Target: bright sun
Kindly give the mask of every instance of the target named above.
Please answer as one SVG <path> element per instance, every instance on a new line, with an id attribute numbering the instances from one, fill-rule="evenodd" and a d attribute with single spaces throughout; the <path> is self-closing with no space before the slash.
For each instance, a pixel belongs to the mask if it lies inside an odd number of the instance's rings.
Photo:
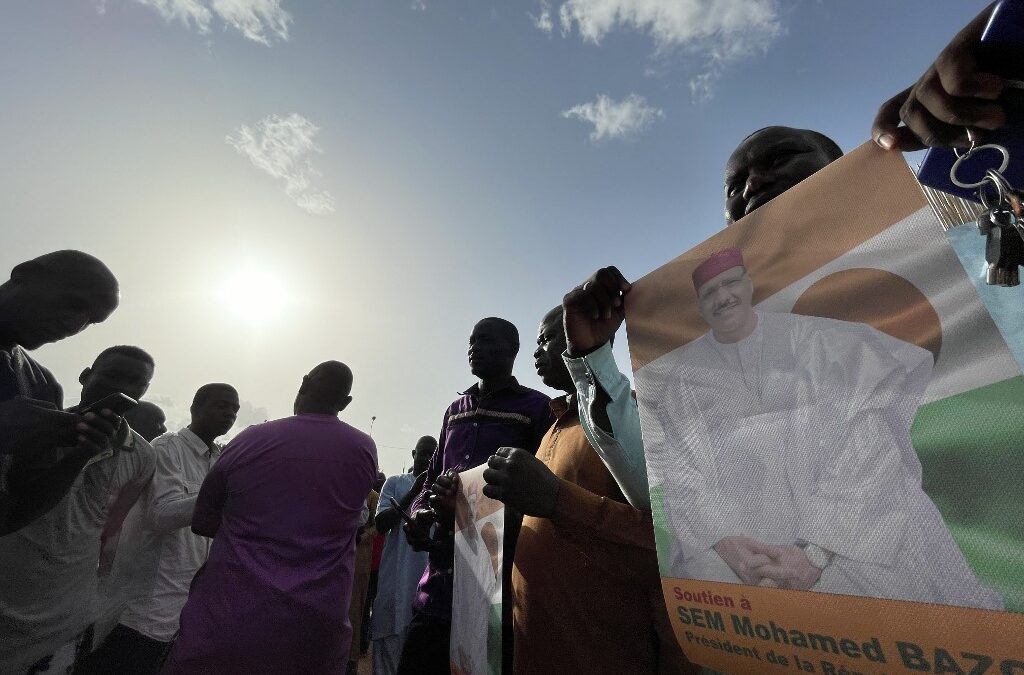
<path id="1" fill-rule="evenodd" d="M 277 316 L 287 303 L 287 295 L 284 287 L 280 281 L 272 275 L 260 269 L 248 268 L 237 272 L 228 278 L 221 287 L 220 294 L 222 300 L 229 309 L 240 317 L 255 322 L 265 322 Z"/>

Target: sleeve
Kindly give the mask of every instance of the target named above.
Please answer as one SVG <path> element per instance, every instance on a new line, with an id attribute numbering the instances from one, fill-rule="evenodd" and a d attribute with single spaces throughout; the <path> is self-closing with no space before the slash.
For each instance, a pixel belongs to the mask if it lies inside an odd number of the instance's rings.
<path id="1" fill-rule="evenodd" d="M 207 475 L 194 502 L 194 512 L 191 519 L 191 529 L 197 535 L 213 538 L 219 529 L 221 521 L 221 513 L 227 497 L 227 488 L 226 463 L 217 460 Z"/>
<path id="2" fill-rule="evenodd" d="M 578 396 L 580 421 L 589 441 L 616 481 L 629 503 L 637 508 L 647 510 L 651 505 L 639 413 L 636 402 L 632 395 L 629 380 L 618 370 L 610 345 L 606 344 L 592 353 L 580 358 L 563 357 L 575 384 Z M 594 410 L 601 392 L 608 397 L 606 409 L 611 429 L 603 430 L 594 421 Z"/>
<path id="3" fill-rule="evenodd" d="M 426 479 L 420 492 L 410 505 L 409 510 L 409 514 L 415 514 L 416 510 L 427 507 L 427 494 L 436 479 L 444 471 L 444 455 L 446 443 L 446 435 L 450 412 L 450 408 L 445 413 L 439 438 L 438 446 L 432 456 L 428 466 Z"/>
<path id="4" fill-rule="evenodd" d="M 800 344 L 801 364 L 811 375 L 817 400 L 818 443 L 815 452 L 813 492 L 802 502 L 797 530 L 802 540 L 849 559 L 889 566 L 896 562 L 911 517 L 907 492 L 920 489 L 920 465 L 910 441 L 909 429 L 931 372 L 931 353 L 904 342 L 894 348 L 888 336 L 876 335 L 867 325 L 854 329 L 816 330 Z"/>
<path id="5" fill-rule="evenodd" d="M 149 526 L 154 532 L 167 533 L 189 526 L 192 519 L 198 493 L 190 491 L 183 481 L 183 453 L 191 451 L 182 445 L 174 436 L 163 442 L 157 439 L 154 446 L 156 453 L 156 464 L 153 479 L 152 499 L 148 511 Z"/>
<path id="6" fill-rule="evenodd" d="M 562 479 L 555 508 L 551 521 L 562 537 L 574 544 L 589 561 L 613 577 L 625 577 L 650 580 L 650 574 L 656 574 L 656 560 L 652 516 L 650 511 L 642 511 L 632 506 L 593 493 L 571 482 Z M 608 569 L 610 561 L 614 561 L 614 569 Z"/>
<path id="7" fill-rule="evenodd" d="M 374 517 L 386 510 L 394 508 L 391 504 L 389 498 L 393 497 L 396 501 L 400 499 L 401 495 L 398 495 L 396 488 L 400 476 L 392 476 L 387 478 L 382 488 Z"/>
<path id="8" fill-rule="evenodd" d="M 720 540 L 736 533 L 736 523 L 741 522 L 738 507 L 719 487 L 715 470 L 718 459 L 714 448 L 709 442 L 710 434 L 699 413 L 691 390 L 681 375 L 673 370 L 671 375 L 656 378 L 640 387 L 641 403 L 640 407 L 653 485 L 651 492 L 652 509 L 662 514 L 671 531 L 674 551 L 685 560 L 708 551 Z"/>

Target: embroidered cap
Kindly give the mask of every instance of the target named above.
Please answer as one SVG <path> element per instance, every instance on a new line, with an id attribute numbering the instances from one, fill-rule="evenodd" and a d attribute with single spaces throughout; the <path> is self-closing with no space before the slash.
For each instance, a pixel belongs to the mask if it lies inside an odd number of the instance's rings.
<path id="1" fill-rule="evenodd" d="M 742 252 L 737 248 L 727 248 L 713 254 L 695 268 L 692 274 L 692 278 L 695 290 L 699 290 L 702 285 L 726 270 L 739 266 L 744 266 Z"/>

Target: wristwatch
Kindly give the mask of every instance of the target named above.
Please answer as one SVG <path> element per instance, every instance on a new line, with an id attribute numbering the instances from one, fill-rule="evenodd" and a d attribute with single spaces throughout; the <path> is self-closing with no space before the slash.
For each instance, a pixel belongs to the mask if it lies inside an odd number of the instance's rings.
<path id="1" fill-rule="evenodd" d="M 833 554 L 810 542 L 801 542 L 796 545 L 802 549 L 809 562 L 815 567 L 819 569 L 823 569 L 829 565 L 832 559 Z"/>

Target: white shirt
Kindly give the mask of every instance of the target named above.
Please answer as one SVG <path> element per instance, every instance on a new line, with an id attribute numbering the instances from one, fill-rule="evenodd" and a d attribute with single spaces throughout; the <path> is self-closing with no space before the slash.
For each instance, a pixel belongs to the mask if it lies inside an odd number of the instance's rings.
<path id="1" fill-rule="evenodd" d="M 148 483 L 154 469 L 154 450 L 149 444 L 125 425 L 115 440 L 115 449 L 111 454 L 93 459 L 79 474 L 68 493 L 51 511 L 14 533 L 0 538 L 0 674 L 15 670 L 50 654 L 62 645 L 72 640 L 95 620 L 99 605 L 97 568 L 100 554 L 100 538 L 112 503 L 122 494 Z"/>
<path id="2" fill-rule="evenodd" d="M 126 520 L 113 567 L 111 585 L 133 589 L 120 622 L 154 640 L 170 642 L 178 630 L 180 613 L 187 599 L 192 578 L 206 560 L 212 540 L 193 533 L 190 528 L 197 495 L 205 477 L 220 454 L 220 448 L 215 443 L 212 450 L 187 427 L 179 431 L 167 433 L 152 441 L 156 452 L 156 469 L 150 489 Z"/>

